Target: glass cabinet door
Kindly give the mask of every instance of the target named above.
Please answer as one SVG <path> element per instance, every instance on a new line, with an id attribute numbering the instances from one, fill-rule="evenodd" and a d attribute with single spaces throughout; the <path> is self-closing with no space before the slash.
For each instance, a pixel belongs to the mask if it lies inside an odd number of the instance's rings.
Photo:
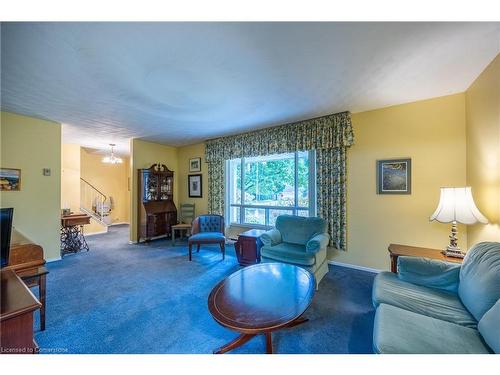
<path id="1" fill-rule="evenodd" d="M 168 200 L 169 198 L 169 177 L 162 175 L 160 178 L 160 199 L 163 200 Z"/>
<path id="2" fill-rule="evenodd" d="M 147 172 L 146 171 L 143 175 L 144 185 L 143 183 L 144 189 L 143 194 L 145 202 L 146 201 L 150 201 L 159 199 L 158 198 L 158 176 L 154 174 L 151 174 Z"/>

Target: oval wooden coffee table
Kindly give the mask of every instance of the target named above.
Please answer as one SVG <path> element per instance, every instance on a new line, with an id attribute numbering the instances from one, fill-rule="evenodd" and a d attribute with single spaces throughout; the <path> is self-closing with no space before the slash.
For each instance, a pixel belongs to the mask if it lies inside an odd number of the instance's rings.
<path id="1" fill-rule="evenodd" d="M 240 333 L 236 339 L 214 351 L 214 354 L 221 354 L 239 347 L 258 334 L 264 334 L 266 338 L 266 353 L 272 353 L 272 332 L 280 329 L 294 326 L 307 321 L 302 315 L 310 305 L 315 291 L 315 283 L 314 276 L 309 272 L 297 266 L 281 263 L 263 263 L 246 267 L 232 274 L 215 286 L 208 297 L 208 308 L 214 319 L 223 326 Z"/>

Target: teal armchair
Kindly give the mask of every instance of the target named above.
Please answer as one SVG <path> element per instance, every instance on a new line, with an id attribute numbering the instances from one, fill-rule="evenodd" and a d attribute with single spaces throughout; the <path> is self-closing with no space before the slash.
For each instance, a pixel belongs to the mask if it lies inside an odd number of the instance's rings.
<path id="1" fill-rule="evenodd" d="M 500 242 L 482 242 L 472 247 L 467 253 L 462 264 L 449 263 L 441 261 L 415 257 L 398 257 L 398 274 L 390 272 L 382 272 L 377 275 L 374 282 L 372 300 L 376 308 L 373 338 L 373 345 L 375 353 L 433 354 L 500 353 Z"/>
<path id="2" fill-rule="evenodd" d="M 310 218 L 288 215 L 282 215 L 277 218 L 276 223 L 276 228 L 265 232 L 260 238 L 263 244 L 261 251 L 261 257 L 263 262 L 281 262 L 293 264 L 306 269 L 315 275 L 316 285 L 317 289 L 321 280 L 328 272 L 327 253 L 327 246 L 329 242 L 329 236 L 327 233 L 327 224 L 323 219 L 316 217 Z"/>

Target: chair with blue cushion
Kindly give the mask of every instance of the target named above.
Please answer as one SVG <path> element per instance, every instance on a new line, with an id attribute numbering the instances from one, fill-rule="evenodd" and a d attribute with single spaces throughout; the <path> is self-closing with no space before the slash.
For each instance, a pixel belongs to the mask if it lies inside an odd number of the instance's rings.
<path id="1" fill-rule="evenodd" d="M 224 220 L 223 216 L 210 214 L 211 215 L 203 215 L 199 216 L 193 220 L 191 230 L 191 235 L 188 240 L 189 252 L 189 261 L 192 261 L 192 246 L 197 245 L 197 251 L 199 253 L 200 245 L 205 244 L 219 244 L 222 254 L 222 258 L 225 259 L 225 237 L 224 233 L 225 229 Z"/>
<path id="2" fill-rule="evenodd" d="M 398 274 L 390 272 L 382 272 L 377 275 L 374 282 L 372 299 L 376 309 L 373 338 L 373 348 L 376 353 L 401 354 L 433 354 L 500 353 L 500 242 L 483 242 L 475 245 L 467 253 L 462 264 L 450 263 L 431 259 L 415 257 L 398 257 Z"/>
<path id="3" fill-rule="evenodd" d="M 299 266 L 311 272 L 315 277 L 317 290 L 321 279 L 328 273 L 327 254 L 327 246 L 329 242 L 329 236 L 327 233 L 327 225 L 326 221 L 318 217 L 302 217 L 290 215 L 282 215 L 277 217 L 275 229 L 265 232 L 260 238 L 263 244 L 261 251 L 261 257 L 263 262 L 281 262 L 288 263 Z"/>

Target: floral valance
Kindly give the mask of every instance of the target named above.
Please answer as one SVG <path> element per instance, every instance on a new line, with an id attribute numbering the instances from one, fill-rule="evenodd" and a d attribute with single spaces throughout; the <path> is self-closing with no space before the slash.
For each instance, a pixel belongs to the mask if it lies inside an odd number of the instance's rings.
<path id="1" fill-rule="evenodd" d="M 206 162 L 211 162 L 246 157 L 250 157 L 315 149 L 328 149 L 340 147 L 350 147 L 353 143 L 353 133 L 350 112 L 344 112 L 311 119 L 245 133 L 233 136 L 229 136 L 206 141 Z"/>

